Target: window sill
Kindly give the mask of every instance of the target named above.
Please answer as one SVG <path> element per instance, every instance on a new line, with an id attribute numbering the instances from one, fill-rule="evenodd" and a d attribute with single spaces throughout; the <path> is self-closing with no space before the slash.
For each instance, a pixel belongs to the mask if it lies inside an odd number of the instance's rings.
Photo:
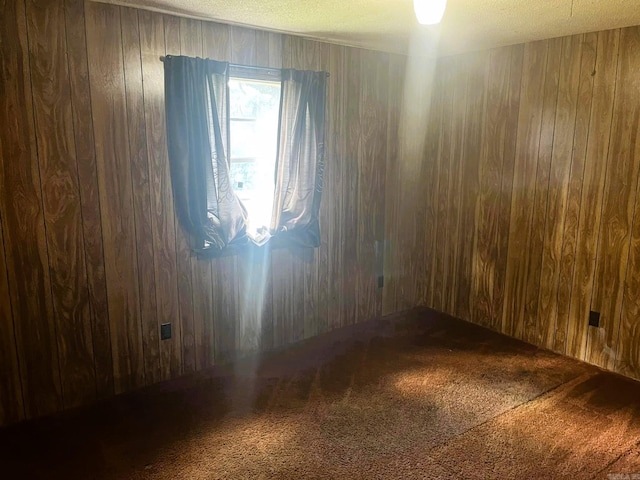
<path id="1" fill-rule="evenodd" d="M 223 257 L 246 255 L 257 257 L 264 255 L 272 250 L 299 248 L 307 248 L 312 249 L 320 247 L 319 239 L 316 235 L 312 235 L 308 229 L 302 231 L 282 232 L 272 237 L 263 245 L 259 246 L 252 242 L 248 239 L 241 243 L 231 244 L 221 250 L 213 248 L 198 250 L 193 250 L 193 255 L 200 259 L 225 258 Z"/>

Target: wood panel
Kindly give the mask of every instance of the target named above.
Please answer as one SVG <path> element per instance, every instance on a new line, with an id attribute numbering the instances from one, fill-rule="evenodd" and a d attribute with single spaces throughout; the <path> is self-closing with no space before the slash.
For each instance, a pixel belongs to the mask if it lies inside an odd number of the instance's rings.
<path id="1" fill-rule="evenodd" d="M 382 296 L 378 285 L 377 276 L 383 272 L 379 269 L 381 250 L 384 239 L 384 197 L 380 194 L 385 188 L 386 147 L 387 97 L 388 56 L 363 50 L 361 64 L 361 83 L 359 116 L 361 123 L 357 170 L 358 175 L 358 208 L 357 213 L 359 219 L 357 233 L 357 261 L 361 268 L 356 291 L 359 311 L 357 317 L 361 321 L 380 316 L 382 311 Z"/>
<path id="2" fill-rule="evenodd" d="M 133 9 L 121 8 L 124 72 L 126 80 L 126 99 L 129 139 L 129 148 L 131 156 L 131 171 L 133 186 L 133 201 L 138 269 L 138 281 L 140 285 L 140 313 L 143 341 L 145 378 L 150 382 L 156 382 L 161 380 L 160 342 L 157 321 L 157 291 L 156 287 L 154 239 L 155 233 L 153 227 L 151 182 L 149 175 L 147 136 L 147 128 L 144 105 L 143 79 L 138 12 Z"/>
<path id="3" fill-rule="evenodd" d="M 548 41 L 546 68 L 542 107 L 542 120 L 539 140 L 534 202 L 531 222 L 528 255 L 530 259 L 527 272 L 524 309 L 523 337 L 526 341 L 534 343 L 536 339 L 536 333 L 539 328 L 540 319 L 538 308 L 544 239 L 545 220 L 547 212 L 549 184 L 555 127 L 562 42 L 562 38 Z"/>
<path id="4" fill-rule="evenodd" d="M 581 212 L 581 199 L 583 184 L 592 103 L 597 44 L 598 34 L 586 34 L 581 45 L 582 54 L 581 59 L 578 99 L 570 176 L 568 188 L 567 209 L 565 216 L 562 252 L 561 256 L 556 307 L 557 316 L 554 330 L 555 338 L 553 349 L 565 354 L 567 343 L 567 332 L 569 323 L 573 281 L 576 264 L 578 230 Z"/>
<path id="5" fill-rule="evenodd" d="M 247 352 L 278 347 L 382 314 L 383 291 L 377 287 L 377 276 L 384 273 L 385 199 L 389 144 L 395 133 L 388 123 L 389 95 L 401 100 L 405 61 L 400 57 L 331 45 L 306 39 L 79 0 L 30 0 L 3 5 L 2 34 L 3 129 L 1 139 L 3 188 L 0 197 L 0 225 L 3 243 L 0 276 L 4 364 L 11 366 L 1 376 L 0 424 L 41 415 L 205 368 Z M 192 257 L 190 241 L 175 218 L 167 157 L 161 55 L 182 54 L 247 64 L 330 71 L 327 114 L 325 198 L 321 208 L 321 244 L 319 249 L 285 249 L 261 254 L 208 260 Z M 162 323 L 172 323 L 172 339 L 160 341 L 159 328 Z M 413 303 L 399 295 L 397 304 L 407 307 Z M 410 251 L 420 251 L 415 241 Z"/>
<path id="6" fill-rule="evenodd" d="M 592 33 L 428 61 L 356 49 L 278 34 L 78 0 L 2 2 L 0 66 L 0 267 L 0 425 L 37 416 L 232 360 L 239 354 L 280 347 L 332 329 L 423 304 L 634 377 L 640 377 L 638 307 L 640 223 L 636 195 L 639 170 L 638 134 L 640 39 L 637 28 Z M 166 54 L 184 54 L 266 66 L 329 70 L 321 248 L 265 251 L 253 256 L 199 259 L 191 255 L 191 244 L 175 217 L 167 158 L 161 57 Z M 174 338 L 160 342 L 159 326 L 170 321 Z M 600 329 L 587 326 L 591 308 L 601 312 Z M 384 289 L 376 287 L 379 273 L 386 275 Z"/>
<path id="7" fill-rule="evenodd" d="M 424 244 L 425 278 L 414 278 L 428 287 L 423 303 L 528 341 L 633 377 L 640 377 L 638 310 L 637 196 L 640 155 L 638 148 L 638 75 L 639 29 L 634 27 L 535 42 L 438 62 L 437 80 L 433 87 L 430 117 L 425 123 L 431 143 L 440 142 L 437 168 L 431 167 L 433 145 L 426 147 L 420 179 L 432 193 L 425 197 L 425 228 L 432 233 Z M 459 61 L 469 74 L 469 86 L 464 103 L 454 102 L 453 111 L 438 106 L 460 90 Z M 460 179 L 452 183 L 450 161 L 444 153 L 452 140 L 462 152 Z M 443 130 L 464 113 L 464 135 L 447 134 Z M 457 252 L 455 272 L 444 267 L 448 248 Z M 588 327 L 590 310 L 600 313 L 600 327 Z M 449 219 L 460 218 L 461 233 L 449 227 Z M 451 304 L 443 306 L 440 289 L 444 287 Z M 483 72 L 488 71 L 488 81 L 481 82 Z M 448 198 L 460 198 L 459 207 Z"/>
<path id="8" fill-rule="evenodd" d="M 607 170 L 602 211 L 600 234 L 597 255 L 596 277 L 592 300 L 592 309 L 601 313 L 600 327 L 589 328 L 586 361 L 608 369 L 614 368 L 620 323 L 625 277 L 627 273 L 633 212 L 635 208 L 640 164 L 640 153 L 638 139 L 640 120 L 638 113 L 640 99 L 638 93 L 638 63 L 640 59 L 640 28 L 626 28 L 620 32 L 617 75 L 608 162 L 616 166 Z"/>
<path id="9" fill-rule="evenodd" d="M 27 21 L 24 2 L 3 2 L 0 19 L 0 87 L 3 93 L 0 97 L 0 148 L 0 203 L 9 290 L 14 321 L 15 345 L 18 355 L 25 412 L 28 418 L 60 410 L 63 406 L 56 327 L 53 312 L 53 305 L 43 207 L 43 194 L 37 155 L 27 38 Z"/>
<path id="10" fill-rule="evenodd" d="M 485 84 L 489 55 L 487 51 L 481 56 L 465 56 L 465 66 L 468 70 L 467 95 L 467 103 L 465 107 L 465 130 L 462 148 L 464 153 L 463 186 L 461 205 L 462 209 L 461 215 L 463 228 L 458 254 L 460 259 L 458 264 L 456 291 L 457 300 L 455 309 L 456 315 L 467 320 L 471 319 L 473 311 L 470 301 L 473 281 L 472 274 L 476 206 L 479 193 L 479 181 L 478 177 L 479 165 L 482 143 L 482 134 L 485 103 Z"/>
<path id="11" fill-rule="evenodd" d="M 545 70 L 548 42 L 536 42 L 526 45 L 524 53 L 519 115 L 517 124 L 516 163 L 514 170 L 513 191 L 511 199 L 511 216 L 509 226 L 509 237 L 505 283 L 505 304 L 503 310 L 502 331 L 520 338 L 524 338 L 524 309 L 528 268 L 530 259 L 528 255 L 521 254 L 529 251 L 535 192 L 535 184 L 542 119 L 544 85 L 545 81 Z"/>
<path id="12" fill-rule="evenodd" d="M 513 127 L 518 121 L 523 70 L 524 45 L 517 45 L 510 48 L 510 56 L 508 98 L 504 111 L 505 117 L 505 129 L 503 159 L 502 167 L 497 225 L 495 255 L 495 262 L 492 309 L 491 327 L 497 330 L 502 330 L 504 305 L 507 263 L 509 243 L 509 221 L 511 214 L 511 199 L 513 192 L 516 158 L 517 136 L 518 130 Z"/>
<path id="13" fill-rule="evenodd" d="M 539 316 L 536 343 L 552 349 L 555 342 L 555 333 L 557 313 L 557 294 L 559 287 L 560 259 L 562 252 L 565 218 L 575 134 L 581 57 L 583 38 L 579 36 L 562 38 L 562 51 L 556 109 L 556 113 L 548 191 L 540 277 L 540 282 L 537 315 Z"/>
<path id="14" fill-rule="evenodd" d="M 499 49 L 491 52 L 488 62 L 489 68 L 485 75 L 484 85 L 477 85 L 486 91 L 486 104 L 484 108 L 482 141 L 478 168 L 479 188 L 474 220 L 475 226 L 472 265 L 472 285 L 470 302 L 473 307 L 472 318 L 474 322 L 488 327 L 496 324 L 497 316 L 493 300 L 497 252 L 498 212 L 501 202 L 502 167 L 504 156 L 504 148 L 506 133 L 506 110 L 509 98 L 510 51 L 506 49 Z"/>
<path id="15" fill-rule="evenodd" d="M 5 256 L 2 219 L 0 215 L 0 336 L 0 363 L 4 366 L 0 372 L 0 424 L 6 424 L 15 422 L 24 418 L 24 408 L 17 351 L 15 341 L 15 333 L 7 273 L 7 264 Z"/>
<path id="16" fill-rule="evenodd" d="M 84 247 L 89 293 L 96 388 L 97 397 L 102 398 L 112 395 L 114 391 L 113 368 L 104 259 L 104 240 L 102 230 L 96 159 L 93 131 L 92 109 L 90 99 L 90 93 L 84 13 L 84 2 L 80 0 L 65 0 L 65 14 L 68 69 L 74 127 L 74 133 L 84 233 Z"/>
<path id="17" fill-rule="evenodd" d="M 96 396 L 93 362 L 93 350 L 80 199 L 67 62 L 64 11 L 64 4 L 53 1 L 28 1 L 27 8 L 30 62 L 37 156 L 39 163 L 51 285 L 63 400 L 65 405 L 77 406 L 91 402 Z"/>
<path id="18" fill-rule="evenodd" d="M 137 254 L 130 159 L 127 110 L 120 21 L 120 10 L 102 4 L 86 3 L 87 40 L 93 121 L 103 234 L 105 239 L 104 246 L 111 342 L 113 355 L 114 383 L 116 393 L 132 389 L 145 384 L 142 331 L 140 316 L 140 287 L 138 280 Z"/>
<path id="19" fill-rule="evenodd" d="M 596 65 L 595 63 L 592 103 L 583 181 L 582 195 L 571 300 L 566 349 L 567 354 L 581 359 L 585 358 L 587 339 L 587 323 L 584 319 L 589 315 L 595 271 L 597 241 L 599 232 L 604 184 L 608 165 L 606 161 L 608 152 L 617 74 L 617 64 L 620 32 L 615 30 L 598 33 Z"/>

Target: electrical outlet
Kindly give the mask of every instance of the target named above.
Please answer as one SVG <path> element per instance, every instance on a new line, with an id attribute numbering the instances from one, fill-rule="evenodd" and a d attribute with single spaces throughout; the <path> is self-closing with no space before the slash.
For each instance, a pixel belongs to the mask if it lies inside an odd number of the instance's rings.
<path id="1" fill-rule="evenodd" d="M 600 319 L 600 312 L 590 311 L 589 316 L 589 326 L 595 327 L 599 327 Z"/>
<path id="2" fill-rule="evenodd" d="M 162 324 L 161 327 L 161 340 L 166 340 L 171 339 L 172 333 L 171 327 L 171 323 L 166 323 L 168 324 Z"/>

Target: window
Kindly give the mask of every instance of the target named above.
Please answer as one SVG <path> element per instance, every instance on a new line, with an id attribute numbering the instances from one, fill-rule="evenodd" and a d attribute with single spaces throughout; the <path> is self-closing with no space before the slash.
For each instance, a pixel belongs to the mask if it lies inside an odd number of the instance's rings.
<path id="1" fill-rule="evenodd" d="M 198 254 L 214 256 L 270 243 L 274 248 L 290 246 L 314 248 L 320 246 L 320 227 L 319 216 L 324 165 L 324 115 L 327 73 L 289 69 L 269 69 L 231 64 L 214 60 L 167 55 L 164 59 L 167 141 L 175 208 L 181 225 L 189 235 L 194 249 Z"/>
<path id="2" fill-rule="evenodd" d="M 255 238 L 263 228 L 269 229 L 272 214 L 275 182 L 274 178 L 277 149 L 279 114 L 281 87 L 280 72 L 266 69 L 250 69 L 243 67 L 235 67 L 230 70 L 229 86 L 230 169 L 232 187 L 248 212 L 247 232 Z"/>

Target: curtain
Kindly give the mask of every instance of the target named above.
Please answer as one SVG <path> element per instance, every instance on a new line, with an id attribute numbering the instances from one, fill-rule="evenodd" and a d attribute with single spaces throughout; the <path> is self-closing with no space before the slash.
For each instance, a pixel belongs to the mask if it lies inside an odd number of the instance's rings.
<path id="1" fill-rule="evenodd" d="M 228 63 L 181 56 L 167 56 L 164 60 L 167 140 L 174 201 L 179 220 L 194 241 L 194 249 L 199 250 L 209 249 L 222 250 L 231 244 L 246 241 L 246 211 L 232 189 L 226 153 L 228 149 L 228 93 L 227 84 L 229 67 Z"/>
<path id="2" fill-rule="evenodd" d="M 324 130 L 326 78 L 326 72 L 301 71 L 289 69 L 282 71 L 282 81 L 279 134 L 275 178 L 275 194 L 271 227 L 275 237 L 288 243 L 305 247 L 318 247 L 320 243 L 319 211 L 323 182 L 324 158 Z"/>

